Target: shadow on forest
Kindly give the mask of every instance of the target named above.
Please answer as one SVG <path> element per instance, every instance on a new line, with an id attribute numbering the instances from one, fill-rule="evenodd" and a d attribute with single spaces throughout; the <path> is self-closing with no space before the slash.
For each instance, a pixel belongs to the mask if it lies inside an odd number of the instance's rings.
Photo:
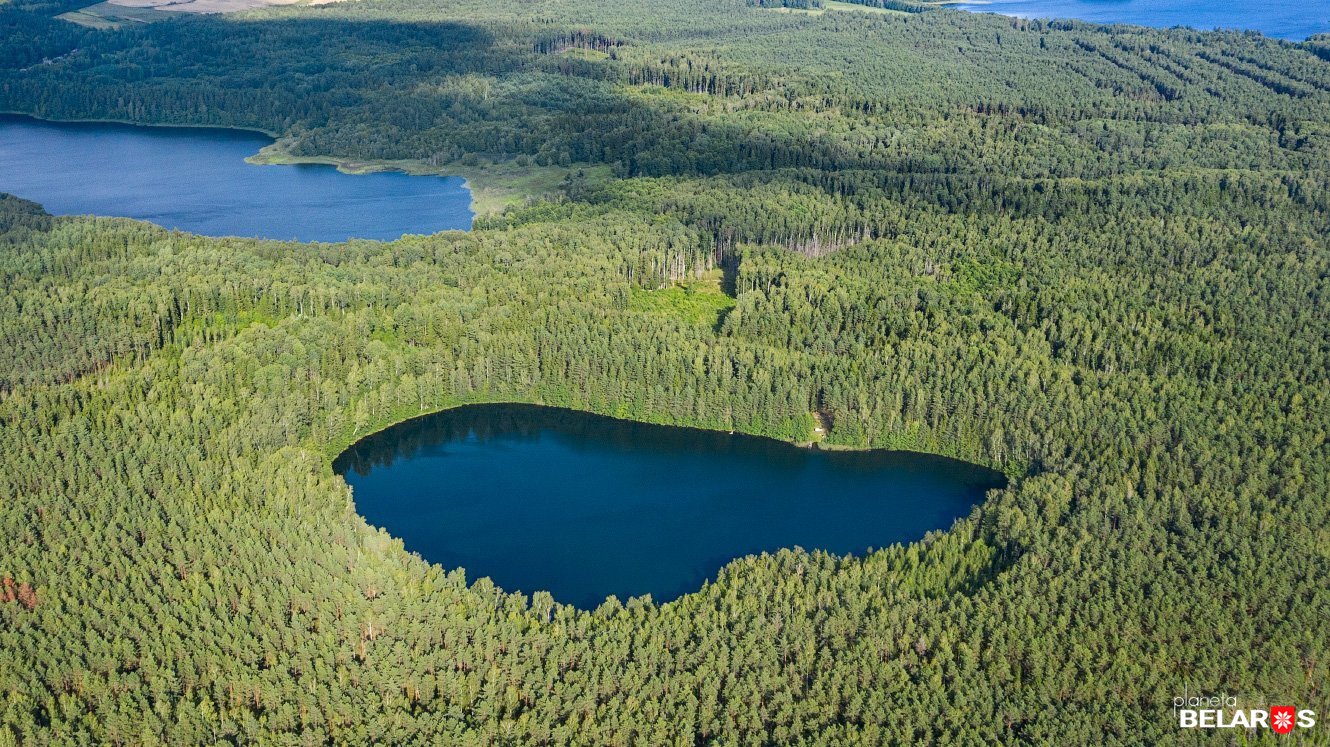
<path id="1" fill-rule="evenodd" d="M 669 60 L 639 53 L 632 44 L 570 26 L 512 22 L 406 21 L 355 17 L 362 9 L 328 8 L 270 11 L 256 15 L 178 18 L 133 29 L 88 34 L 69 43 L 75 53 L 23 76 L 0 74 L 0 107 L 55 119 L 93 119 L 253 128 L 289 136 L 283 145 L 293 156 L 375 161 L 420 161 L 435 167 L 498 162 L 522 166 L 608 165 L 617 177 L 716 177 L 731 182 L 696 212 L 681 209 L 662 193 L 624 207 L 666 213 L 715 237 L 727 295 L 735 295 L 737 262 L 727 254 L 738 243 L 775 244 L 818 255 L 823 247 L 842 247 L 871 232 L 862 223 L 807 221 L 806 203 L 816 203 L 821 215 L 838 215 L 860 185 L 836 180 L 836 172 L 853 168 L 862 174 L 911 173 L 896 187 L 907 191 L 924 165 L 916 156 L 871 156 L 830 135 L 751 118 L 734 121 L 693 109 L 696 98 L 753 95 L 779 102 L 763 73 L 685 53 Z M 820 192 L 782 215 L 753 211 L 744 194 L 768 182 L 787 194 Z"/>
<path id="2" fill-rule="evenodd" d="M 528 156 L 537 164 L 612 164 L 620 176 L 719 175 L 787 166 L 802 153 L 818 164 L 844 166 L 834 143 L 810 142 L 787 133 L 755 132 L 697 115 L 672 96 L 653 101 L 624 89 L 634 81 L 663 81 L 666 89 L 689 92 L 701 83 L 680 77 L 679 66 L 637 57 L 613 60 L 608 54 L 632 45 L 581 30 L 519 23 L 404 22 L 367 18 L 321 18 L 306 9 L 301 16 L 187 17 L 109 33 L 89 33 L 69 41 L 68 58 L 19 78 L 0 73 L 0 81 L 16 84 L 0 91 L 0 106 L 53 118 L 105 118 L 155 123 L 252 127 L 295 136 L 295 153 L 371 159 L 421 159 L 442 163 L 465 156 L 500 159 Z M 729 69 L 729 79 L 750 77 L 760 86 L 758 75 Z M 59 97 L 39 96 L 56 89 Z"/>

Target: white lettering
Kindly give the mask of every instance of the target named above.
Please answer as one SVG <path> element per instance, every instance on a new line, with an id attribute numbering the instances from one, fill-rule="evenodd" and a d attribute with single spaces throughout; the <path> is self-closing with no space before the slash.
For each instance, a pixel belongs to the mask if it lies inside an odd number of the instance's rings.
<path id="1" fill-rule="evenodd" d="M 1269 709 L 1240 709 L 1236 707 L 1238 697 L 1229 695 L 1211 696 L 1182 696 L 1173 698 L 1173 709 L 1178 718 L 1179 728 L 1226 729 L 1243 729 L 1250 730 L 1272 728 Z M 1305 729 L 1316 727 L 1316 712 L 1311 709 L 1296 710 L 1294 726 Z M 1279 727 L 1284 728 L 1285 724 L 1281 723 Z"/>

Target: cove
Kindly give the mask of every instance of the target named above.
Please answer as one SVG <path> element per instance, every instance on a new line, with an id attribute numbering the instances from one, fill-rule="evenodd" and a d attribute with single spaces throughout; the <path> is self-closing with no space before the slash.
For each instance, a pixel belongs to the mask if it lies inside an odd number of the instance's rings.
<path id="1" fill-rule="evenodd" d="M 988 12 L 1027 18 L 1070 18 L 1104 24 L 1128 24 L 1166 28 L 1176 26 L 1185 26 L 1200 30 L 1227 29 L 1257 30 L 1269 36 L 1298 42 L 1316 34 L 1330 32 L 1330 0 L 1305 0 L 1298 2 L 1283 0 L 1250 0 L 1246 2 L 1227 0 L 978 0 L 953 4 L 948 7 L 976 12 Z"/>
<path id="2" fill-rule="evenodd" d="M 354 238 L 392 240 L 405 235 L 471 228 L 470 192 L 460 177 L 412 176 L 394 171 L 351 176 L 326 165 L 257 166 L 244 161 L 273 140 L 258 132 L 208 128 L 152 127 L 107 123 L 49 122 L 16 115 L 0 115 L 0 190 L 39 203 L 53 215 L 88 214 L 134 218 L 203 235 L 333 242 Z"/>
<path id="3" fill-rule="evenodd" d="M 619 420 L 575 411 L 530 405 L 472 405 L 411 420 L 365 438 L 337 457 L 332 468 L 350 484 L 358 511 L 370 523 L 402 539 L 407 549 L 447 568 L 465 567 L 469 579 L 487 576 L 506 591 L 549 591 L 556 600 L 591 610 L 611 594 L 622 600 L 647 594 L 662 603 L 697 589 L 735 557 L 797 546 L 845 554 L 916 540 L 931 530 L 946 528 L 1006 479 L 998 472 L 951 459 L 914 453 L 882 451 L 819 451 L 764 438 Z"/>

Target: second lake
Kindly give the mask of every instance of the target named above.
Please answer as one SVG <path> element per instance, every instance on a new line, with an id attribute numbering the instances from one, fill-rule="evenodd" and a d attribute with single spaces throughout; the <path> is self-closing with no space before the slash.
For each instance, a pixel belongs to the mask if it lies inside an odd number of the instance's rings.
<path id="1" fill-rule="evenodd" d="M 977 12 L 989 12 L 1028 18 L 1072 18 L 1100 24 L 1130 24 L 1164 28 L 1184 25 L 1199 30 L 1230 29 L 1258 30 L 1271 37 L 1300 41 L 1317 34 L 1330 32 L 1330 0 L 1247 0 L 1241 3 L 1230 0 L 977 0 L 954 4 L 948 7 Z"/>
<path id="2" fill-rule="evenodd" d="M 56 215 L 89 214 L 135 218 L 203 235 L 333 242 L 354 238 L 392 240 L 407 234 L 428 234 L 451 229 L 469 230 L 473 218 L 470 192 L 460 177 L 412 176 L 394 171 L 351 176 L 326 165 L 259 166 L 244 161 L 273 141 L 260 133 L 210 128 L 147 127 L 106 123 L 54 123 L 13 115 L 0 115 L 0 190 L 40 204 Z"/>

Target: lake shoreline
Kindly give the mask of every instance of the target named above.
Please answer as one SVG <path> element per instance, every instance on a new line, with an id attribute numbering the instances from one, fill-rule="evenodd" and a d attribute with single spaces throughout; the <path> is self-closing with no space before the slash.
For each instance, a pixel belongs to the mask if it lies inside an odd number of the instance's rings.
<path id="1" fill-rule="evenodd" d="M 622 417 L 593 410 L 546 403 L 538 399 L 519 399 L 511 397 L 460 400 L 440 407 L 402 417 L 390 417 L 384 424 L 372 426 L 361 435 L 330 439 L 321 446 L 309 443 L 306 447 L 322 455 L 329 468 L 342 456 L 367 440 L 397 426 L 467 407 L 502 406 L 528 406 L 606 418 L 619 422 L 696 431 L 705 433 L 741 436 L 760 439 L 789 446 L 802 451 L 834 453 L 838 452 L 861 453 L 878 452 L 929 456 L 981 467 L 1003 474 L 1010 482 L 1025 475 L 1027 470 L 1010 470 L 974 457 L 933 451 L 835 443 L 827 443 L 824 436 L 807 440 L 788 439 L 735 429 L 714 428 L 693 424 L 682 424 Z"/>
<path id="2" fill-rule="evenodd" d="M 291 153 L 288 146 L 282 142 L 290 137 L 276 137 L 272 142 L 244 160 L 249 164 L 263 166 L 300 165 L 322 165 L 334 167 L 339 173 L 351 175 L 363 175 L 373 173 L 402 173 L 412 176 L 454 176 L 462 178 L 464 187 L 470 195 L 470 210 L 476 217 L 498 211 L 493 209 L 482 212 L 482 199 L 477 197 L 478 188 L 474 185 L 474 178 L 454 168 L 445 171 L 445 167 L 435 167 L 420 161 L 409 160 L 353 159 L 331 156 L 302 156 Z"/>
<path id="3" fill-rule="evenodd" d="M 261 134 L 273 140 L 279 139 L 280 135 L 260 128 L 222 125 L 208 125 L 144 122 L 121 119 L 101 118 L 84 118 L 68 119 L 54 118 L 23 111 L 7 110 L 0 110 L 0 115 L 26 117 L 39 122 L 54 124 L 108 124 L 165 129 L 174 128 L 196 130 L 212 130 Z"/>
<path id="4" fill-rule="evenodd" d="M 211 130 L 262 135 L 272 141 L 243 160 L 252 165 L 327 165 L 346 175 L 362 175 L 374 173 L 400 173 L 413 176 L 460 177 L 470 196 L 469 208 L 475 217 L 489 216 L 553 193 L 566 175 L 576 169 L 603 171 L 603 167 L 584 164 L 566 167 L 535 166 L 521 167 L 498 164 L 490 166 L 469 166 L 458 161 L 435 165 L 419 160 L 405 159 L 397 160 L 361 159 L 327 155 L 304 156 L 291 153 L 289 143 L 292 136 L 252 127 L 204 124 L 187 124 L 147 122 L 110 118 L 55 118 L 24 111 L 4 110 L 0 115 L 23 117 L 39 122 L 53 124 L 102 124 L 161 129 Z"/>
<path id="5" fill-rule="evenodd" d="M 566 166 L 517 166 L 510 161 L 480 165 L 469 165 L 457 160 L 437 165 L 418 159 L 364 159 L 323 155 L 294 155 L 289 148 L 290 136 L 277 138 L 246 161 L 258 165 L 330 165 L 342 173 L 357 175 L 384 172 L 399 172 L 414 176 L 460 176 L 472 197 L 471 210 L 477 218 L 495 215 L 505 210 L 554 193 L 567 175 L 578 169 L 599 173 L 607 171 L 607 167 L 585 164 Z"/>
<path id="6" fill-rule="evenodd" d="M 463 568 L 468 579 L 488 577 L 501 588 L 526 594 L 546 589 L 556 601 L 590 611 L 610 596 L 666 603 L 698 590 L 736 559 L 800 547 L 846 557 L 919 541 L 933 531 L 945 531 L 974 514 L 991 492 L 1009 484 L 1003 473 L 967 461 L 910 451 L 810 452 L 778 439 L 625 419 L 568 408 L 525 403 L 480 403 L 413 418 L 362 439 L 337 458 L 332 470 L 351 488 L 352 508 L 366 524 L 388 533 L 427 562 L 445 569 Z"/>
<path id="7" fill-rule="evenodd" d="M 13 110 L 0 114 L 4 137 L 0 144 L 0 189 L 43 205 L 52 215 L 95 215 L 136 219 L 202 236 L 260 238 L 336 244 L 354 238 L 383 241 L 453 230 L 471 230 L 475 221 L 474 198 L 463 177 L 453 174 L 416 179 L 406 172 L 376 174 L 359 180 L 336 168 L 260 169 L 250 159 L 278 140 L 260 129 L 206 125 L 148 124 L 101 118 L 56 119 Z"/>
<path id="8" fill-rule="evenodd" d="M 341 456 L 366 440 L 394 427 L 466 407 L 501 406 L 529 406 L 602 417 L 621 422 L 692 430 L 708 433 L 738 435 L 762 439 L 803 449 L 809 449 L 818 444 L 808 441 L 798 441 L 742 431 L 691 425 L 684 425 L 616 416 L 588 409 L 548 404 L 537 399 L 494 398 L 482 398 L 473 400 L 460 401 L 400 419 L 393 419 L 382 425 L 374 427 L 346 442 L 342 439 L 330 441 L 327 448 L 319 450 L 330 465 Z M 875 447 L 843 446 L 825 446 L 824 450 L 861 451 L 872 451 Z M 914 452 L 907 450 L 878 449 L 884 451 L 897 451 L 922 454 L 966 461 L 956 457 L 928 452 Z"/>
<path id="9" fill-rule="evenodd" d="M 1175 2 L 1152 4 L 1147 7 L 1132 0 L 1122 0 L 1111 10 L 1087 0 L 932 0 L 929 5 L 968 13 L 996 15 L 1006 18 L 1048 21 L 1070 21 L 1097 26 L 1118 26 L 1165 31 L 1180 31 L 1203 34 L 1258 34 L 1268 41 L 1299 45 L 1318 35 L 1330 33 L 1330 22 L 1270 11 L 1271 7 L 1258 5 L 1242 13 L 1198 9 Z"/>

